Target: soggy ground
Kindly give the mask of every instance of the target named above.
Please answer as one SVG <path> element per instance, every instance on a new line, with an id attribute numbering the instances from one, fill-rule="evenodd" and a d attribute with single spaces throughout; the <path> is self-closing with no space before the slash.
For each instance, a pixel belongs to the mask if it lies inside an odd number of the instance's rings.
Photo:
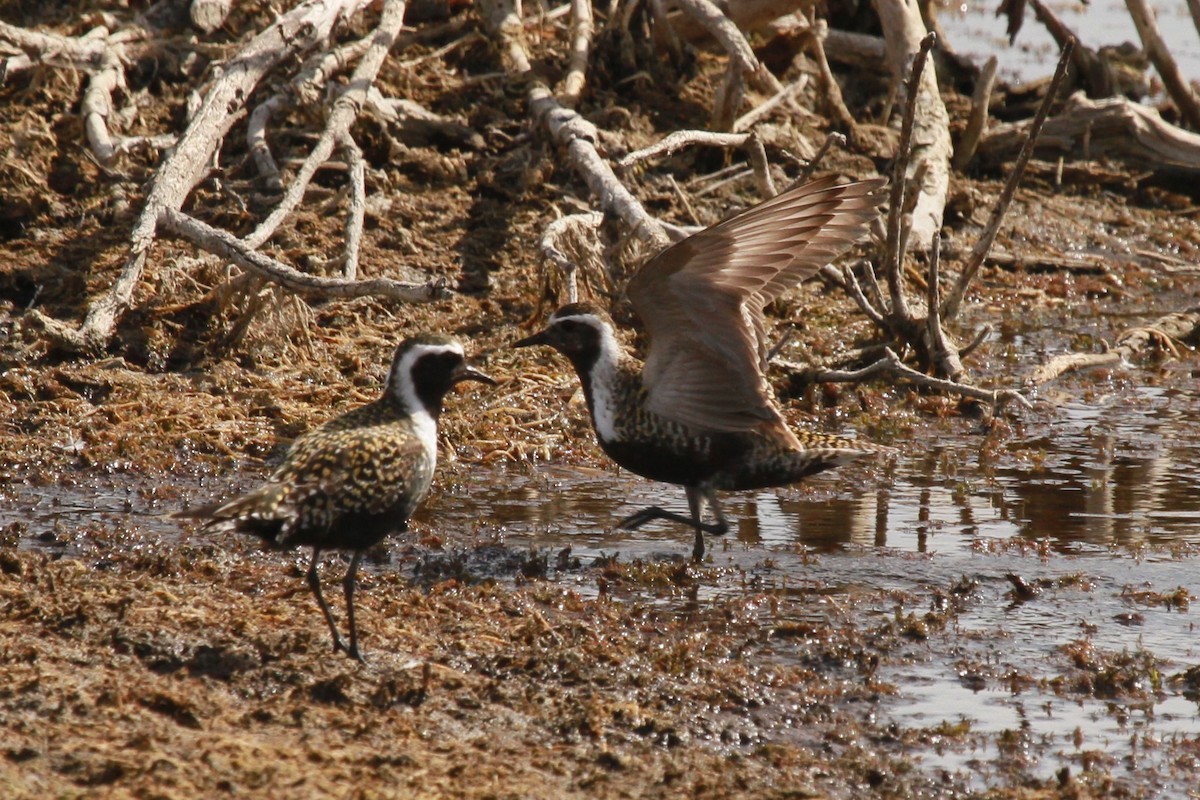
<path id="1" fill-rule="evenodd" d="M 369 224 L 363 271 L 397 275 L 404 266 L 445 276 L 461 294 L 421 308 L 366 300 L 308 305 L 267 295 L 259 314 L 239 320 L 240 306 L 208 292 L 224 275 L 178 243 L 160 242 L 154 267 L 108 353 L 92 359 L 55 352 L 19 320 L 29 306 L 73 320 L 118 270 L 132 211 L 114 199 L 129 176 L 103 174 L 76 146 L 57 156 L 52 146 L 77 134 L 67 78 L 9 81 L 0 90 L 3 135 L 32 149 L 3 173 L 9 195 L 0 248 L 0 660 L 0 793 L 6 797 L 80 796 L 637 797 L 1190 797 L 1200 768 L 1200 646 L 1192 604 L 1200 589 L 1200 365 L 1193 350 L 1063 377 L 1030 393 L 1035 407 L 985 424 L 947 399 L 880 384 L 783 394 L 792 423 L 895 444 L 897 457 L 824 474 L 796 487 L 727 497 L 734 528 L 699 567 L 686 562 L 691 537 L 671 524 L 615 533 L 611 522 L 646 502 L 682 506 L 682 492 L 617 471 L 595 449 L 573 378 L 555 358 L 506 348 L 539 307 L 544 278 L 533 250 L 572 174 L 523 127 L 520 102 L 473 82 L 464 91 L 430 59 L 420 87 L 392 73 L 390 90 L 420 91 L 444 113 L 495 103 L 486 150 L 411 148 L 373 164 L 373 188 L 393 204 Z M 329 653 L 328 633 L 302 579 L 306 558 L 177 527 L 167 513 L 253 485 L 299 432 L 375 395 L 394 341 L 421 328 L 458 333 L 503 385 L 449 397 L 438 483 L 410 531 L 372 550 L 358 602 L 368 666 Z M 1000 244 L 1035 266 L 1045 254 L 1097 258 L 1093 270 L 986 268 L 971 300 L 969 326 L 987 322 L 996 330 L 967 364 L 979 383 L 1017 387 L 1055 354 L 1098 351 L 1128 329 L 1198 303 L 1196 198 L 1177 185 L 1054 187 L 1036 176 L 1019 194 Z M 820 359 L 860 343 L 869 329 L 840 292 L 814 281 L 777 309 L 776 326 L 796 328 L 784 356 Z M 996 176 L 957 177 L 950 235 L 968 249 L 999 186 Z M 692 125 L 721 68 L 716 59 L 655 112 Z M 334 245 L 341 230 L 313 211 L 278 243 L 289 258 Z M 487 48 L 466 47 L 457 69 L 494 70 Z M 330 558 L 322 571 L 340 618 L 340 561 Z M 18 177 L 42 169 L 56 190 L 42 197 Z M 659 214 L 674 209 L 673 191 L 645 184 Z M 628 111 L 630 129 L 651 130 L 649 101 Z M 843 156 L 836 166 L 860 175 L 870 160 Z M 698 176 L 724 166 L 698 158 L 685 163 Z M 723 194 L 701 210 L 715 218 L 733 199 Z"/>

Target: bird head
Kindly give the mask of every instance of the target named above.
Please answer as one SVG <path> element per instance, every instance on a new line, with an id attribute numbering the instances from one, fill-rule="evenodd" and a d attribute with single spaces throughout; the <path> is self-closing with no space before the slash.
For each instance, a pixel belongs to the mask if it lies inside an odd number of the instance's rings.
<path id="1" fill-rule="evenodd" d="M 435 416 L 440 413 L 443 397 L 454 385 L 466 381 L 475 381 L 495 385 L 496 380 L 467 364 L 462 344 L 452 337 L 436 334 L 419 334 L 405 340 L 397 347 L 390 372 L 386 391 L 413 413 L 423 408 Z"/>
<path id="2" fill-rule="evenodd" d="M 573 303 L 561 307 L 550 316 L 544 329 L 512 344 L 513 348 L 539 345 L 550 346 L 571 360 L 581 374 L 586 372 L 597 359 L 606 355 L 615 356 L 616 343 L 611 318 L 599 308 L 587 303 Z"/>

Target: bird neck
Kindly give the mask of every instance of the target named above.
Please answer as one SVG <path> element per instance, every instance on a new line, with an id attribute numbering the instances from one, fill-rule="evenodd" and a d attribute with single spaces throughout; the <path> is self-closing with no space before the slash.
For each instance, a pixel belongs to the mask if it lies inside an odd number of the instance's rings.
<path id="1" fill-rule="evenodd" d="M 628 384 L 640 380 L 641 363 L 623 349 L 611 331 L 606 330 L 605 335 L 600 338 L 598 350 L 587 360 L 575 361 L 574 365 L 581 382 L 596 432 L 602 441 L 614 441 L 620 438 L 617 423 L 623 407 L 620 399 L 630 394 Z"/>
<path id="2" fill-rule="evenodd" d="M 407 397 L 392 391 L 387 391 L 377 402 L 390 411 L 389 417 L 406 419 L 413 432 L 421 443 L 428 457 L 436 461 L 437 443 L 437 424 L 441 409 L 441 395 L 431 398 Z"/>
<path id="3" fill-rule="evenodd" d="M 432 419 L 435 423 L 440 416 L 446 387 L 416 383 L 410 374 L 404 373 L 393 376 L 380 401 L 387 403 L 405 415 L 413 417 L 422 416 Z"/>

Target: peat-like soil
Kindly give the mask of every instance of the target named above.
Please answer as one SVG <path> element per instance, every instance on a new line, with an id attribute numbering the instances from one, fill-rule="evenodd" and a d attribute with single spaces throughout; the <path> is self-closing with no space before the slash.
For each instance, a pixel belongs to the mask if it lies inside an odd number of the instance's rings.
<path id="1" fill-rule="evenodd" d="M 139 152 L 104 170 L 88 154 L 79 114 L 80 76 L 46 67 L 8 78 L 0 90 L 0 497 L 12 511 L 0 537 L 0 796 L 176 798 L 231 796 L 506 798 L 561 797 L 1151 797 L 1155 789 L 1101 756 L 1047 778 L 1015 755 L 985 789 L 920 765 L 920 754 L 952 745 L 964 730 L 904 728 L 879 722 L 872 709 L 899 689 L 877 678 L 878 667 L 934 633 L 952 629 L 959 610 L 978 600 L 968 582 L 889 597 L 890 588 L 758 591 L 687 602 L 716 566 L 602 559 L 580 564 L 568 553 L 522 552 L 422 516 L 412 531 L 380 545 L 382 564 L 365 575 L 358 605 L 368 665 L 331 654 L 327 631 L 303 582 L 304 557 L 136 521 L 83 523 L 65 506 L 51 528 L 35 521 L 56 496 L 100 496 L 114 477 L 162 515 L 245 487 L 266 474 L 297 434 L 376 395 L 396 341 L 424 329 L 457 334 L 500 387 L 468 387 L 447 399 L 436 493 L 450 485 L 467 492 L 480 465 L 612 469 L 595 446 L 573 375 L 551 355 L 507 348 L 561 297 L 537 246 L 546 224 L 586 203 L 587 187 L 527 119 L 522 93 L 494 78 L 500 55 L 481 37 L 434 55 L 464 31 L 413 45 L 384 69 L 381 89 L 459 119 L 483 133 L 480 148 L 396 142 L 381 123 L 365 118 L 353 130 L 368 160 L 369 210 L 360 271 L 367 276 L 440 276 L 456 293 L 428 306 L 377 300 L 303 301 L 262 285 L 229 292 L 227 265 L 163 238 L 106 353 L 87 356 L 57 350 L 26 317 L 28 309 L 76 322 L 116 278 L 155 157 Z M 985 268 L 969 299 L 969 319 L 997 330 L 967 363 L 974 380 L 988 386 L 1020 386 L 1012 354 L 1026 331 L 1088 311 L 1078 329 L 1060 328 L 1048 353 L 1099 350 L 1136 320 L 1197 305 L 1200 232 L 1189 187 L 1142 180 L 1113 164 L 1075 185 L 1055 185 L 1053 165 L 1037 165 L 1018 195 L 998 242 L 1018 266 Z M 955 400 L 877 384 L 796 392 L 776 386 L 794 426 L 843 427 L 914 453 L 961 413 Z M 675 129 L 703 127 L 725 59 L 700 52 L 692 71 L 672 85 L 633 79 L 618 92 L 601 80 L 580 111 L 615 135 L 605 147 L 635 149 Z M 869 342 L 870 326 L 838 287 L 811 281 L 770 311 L 773 326 L 795 329 L 784 354 L 794 361 L 826 359 Z M 316 272 L 341 245 L 345 171 L 323 169 L 300 211 L 266 247 L 278 258 Z M 702 150 L 673 157 L 671 178 L 631 179 L 654 214 L 705 224 L 754 199 L 751 181 L 733 184 L 685 209 L 673 187 L 725 167 L 725 154 Z M 223 170 L 196 190 L 193 213 L 243 234 L 266 206 L 238 127 L 221 154 Z M 152 132 L 181 119 L 198 67 L 166 62 L 128 88 L 130 132 Z M 949 267 L 974 244 L 1004 176 L 955 176 L 947 222 Z M 16 4 L 14 23 L 78 35 L 94 24 L 57 7 Z M 318 120 L 291 119 L 277 145 L 280 161 L 303 156 Z M 837 152 L 822 167 L 866 178 L 884 164 L 865 152 Z M 811 115 L 778 126 L 770 155 L 784 160 L 779 132 L 820 142 L 826 121 Z M 1098 379 L 1112 389 L 1156 378 L 1155 362 L 1110 369 Z M 452 562 L 466 549 L 503 564 L 484 579 Z M 978 432 L 1000 451 L 1024 411 Z M 218 41 L 225 49 L 263 19 L 236 16 Z M 326 596 L 339 598 L 339 563 L 325 566 Z M 1175 742 L 1178 764 L 1195 764 L 1195 742 Z M 1094 261 L 1086 270 L 1055 267 L 1063 253 Z M 887 481 L 879 466 L 851 472 L 857 481 Z M 1027 413 L 1052 431 L 1052 403 Z M 890 604 L 907 610 L 887 618 L 857 612 Z M 658 603 L 664 587 L 681 603 Z"/>

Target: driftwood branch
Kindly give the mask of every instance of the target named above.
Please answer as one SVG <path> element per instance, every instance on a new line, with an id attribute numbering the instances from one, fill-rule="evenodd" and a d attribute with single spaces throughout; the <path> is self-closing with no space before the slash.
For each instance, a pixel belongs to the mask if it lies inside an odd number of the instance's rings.
<path id="1" fill-rule="evenodd" d="M 903 115 L 899 147 L 894 161 L 888 217 L 885 259 L 885 274 L 890 296 L 892 312 L 897 318 L 907 320 L 911 317 L 904 294 L 902 268 L 906 250 L 901 243 L 901 220 L 906 214 L 906 191 L 919 194 L 921 186 L 915 183 L 910 187 L 908 183 L 909 168 L 920 84 L 923 78 L 926 61 L 936 37 L 931 33 L 924 36 L 911 64 L 907 85 L 907 101 Z"/>
<path id="2" fill-rule="evenodd" d="M 1142 42 L 1145 52 L 1157 70 L 1169 95 L 1178 107 L 1184 119 L 1191 128 L 1200 130 L 1200 99 L 1190 83 L 1183 76 L 1178 65 L 1170 53 L 1159 31 L 1153 10 L 1145 0 L 1125 0 Z"/>
<path id="3" fill-rule="evenodd" d="M 358 12 L 368 0 L 313 0 L 294 9 L 256 36 L 228 63 L 210 87 L 174 151 L 160 167 L 151 184 L 144 207 L 132 232 L 129 256 L 108 294 L 91 304 L 82 326 L 75 328 L 31 310 L 30 321 L 41 326 L 60 346 L 77 350 L 102 351 L 108 343 L 119 315 L 129 306 L 143 270 L 161 218 L 169 211 L 179 211 L 191 190 L 207 172 L 218 148 L 232 125 L 246 113 L 244 103 L 267 72 L 284 59 L 325 40 L 338 18 Z"/>
<path id="4" fill-rule="evenodd" d="M 974 247 L 955 284 L 939 312 L 943 319 L 952 319 L 956 317 L 968 287 L 974 277 L 995 240 L 1002 222 L 1031 156 L 1034 151 L 1058 88 L 1064 79 L 1073 49 L 1073 42 L 1069 40 L 1062 52 L 1048 93 L 1029 127 L 1026 138 L 994 208 L 987 227 Z"/>
<path id="5" fill-rule="evenodd" d="M 586 81 L 586 70 L 594 28 L 594 24 L 591 0 L 571 0 L 570 54 L 567 73 L 561 84 L 559 91 L 559 100 L 565 106 L 574 108 L 581 95 Z"/>
<path id="6" fill-rule="evenodd" d="M 810 368 L 793 362 L 779 361 L 775 362 L 795 379 L 804 382 L 820 383 L 829 382 L 847 382 L 858 383 L 882 377 L 902 379 L 918 387 L 956 394 L 988 402 L 997 414 L 1008 402 L 1014 402 L 1025 408 L 1032 408 L 1031 402 L 1017 391 L 1008 389 L 990 390 L 975 386 L 930 376 L 913 369 L 904 363 L 890 347 L 885 347 L 880 359 L 858 370 L 831 370 L 820 368 Z"/>
<path id="7" fill-rule="evenodd" d="M 442 280 L 419 283 L 403 282 L 385 278 L 358 280 L 310 275 L 294 269 L 256 250 L 234 236 L 174 209 L 169 209 L 163 212 L 161 224 L 168 231 L 185 238 L 198 247 L 233 263 L 264 279 L 272 281 L 297 294 L 325 299 L 375 296 L 409 302 L 428 302 L 450 296 Z"/>
<path id="8" fill-rule="evenodd" d="M 1193 178 L 1200 173 L 1200 135 L 1182 129 L 1163 120 L 1156 110 L 1121 98 L 1092 101 L 1079 92 L 1070 97 L 1059 113 L 1047 122 L 1037 142 L 1035 153 L 1045 159 L 1067 158 L 1080 159 L 1115 158 L 1159 174 Z M 990 163 L 1006 163 L 1028 137 L 1030 123 L 1015 123 L 995 127 L 981 139 L 977 157 Z"/>
<path id="9" fill-rule="evenodd" d="M 1067 372 L 1102 366 L 1109 366 L 1132 360 L 1148 351 L 1156 349 L 1178 358 L 1180 346 L 1200 346 L 1200 306 L 1186 311 L 1169 314 L 1148 325 L 1131 329 L 1122 334 L 1115 345 L 1102 353 L 1074 353 L 1058 356 L 1036 370 L 1030 378 L 1029 383 L 1035 386 L 1046 383 Z"/>
<path id="10" fill-rule="evenodd" d="M 907 104 L 915 106 L 912 156 L 907 177 L 910 182 L 919 164 L 926 163 L 924 178 L 913 190 L 919 193 L 913 212 L 910 241 L 914 249 L 927 250 L 939 228 L 943 216 L 949 185 L 950 162 L 952 147 L 949 131 L 949 117 L 940 95 L 934 70 L 923 71 L 914 94 L 907 99 Z M 890 68 L 897 86 L 901 83 L 927 35 L 916 4 L 901 0 L 873 0 L 883 26 Z"/>

